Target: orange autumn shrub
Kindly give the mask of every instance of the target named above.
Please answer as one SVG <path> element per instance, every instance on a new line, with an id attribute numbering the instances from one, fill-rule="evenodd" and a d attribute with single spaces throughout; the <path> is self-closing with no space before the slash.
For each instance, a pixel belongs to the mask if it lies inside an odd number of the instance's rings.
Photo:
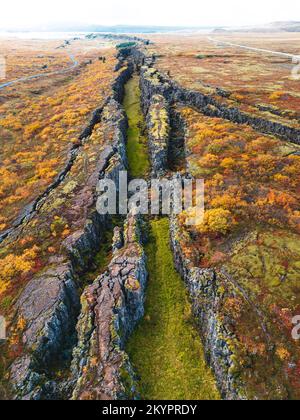
<path id="1" fill-rule="evenodd" d="M 206 210 L 203 223 L 198 225 L 194 230 L 200 235 L 223 235 L 249 223 L 265 223 L 269 225 L 283 228 L 288 226 L 295 231 L 299 232 L 299 199 L 300 177 L 300 156 L 294 155 L 287 155 L 282 149 L 283 141 L 269 136 L 263 136 L 248 126 L 240 126 L 215 118 L 208 118 L 188 108 L 182 108 L 181 112 L 186 121 L 189 128 L 187 142 L 187 147 L 190 152 L 189 158 L 191 171 L 193 176 L 204 178 L 205 182 L 205 202 Z M 184 222 L 184 217 L 180 219 Z"/>
<path id="2" fill-rule="evenodd" d="M 39 250 L 38 246 L 34 246 L 25 250 L 21 255 L 17 255 L 9 254 L 4 258 L 0 260 L 0 296 L 8 288 L 12 279 L 17 275 L 23 275 L 29 273 L 33 268 L 35 264 L 35 260 L 38 254 Z"/>

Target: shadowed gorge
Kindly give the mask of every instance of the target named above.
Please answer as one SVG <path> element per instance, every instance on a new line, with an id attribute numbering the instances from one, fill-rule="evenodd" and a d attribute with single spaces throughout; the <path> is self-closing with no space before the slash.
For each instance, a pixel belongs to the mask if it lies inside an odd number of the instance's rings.
<path id="1" fill-rule="evenodd" d="M 1 89 L 0 106 L 0 360 L 0 398 L 16 400 L 179 401 L 226 400 L 296 400 L 300 398 L 300 240 L 300 141 L 299 86 L 290 57 L 298 52 L 300 34 L 206 34 L 184 33 L 139 35 L 90 33 L 66 40 L 0 39 L 0 48 L 8 58 L 8 81 L 46 72 L 54 76 L 34 79 Z M 79 64 L 65 76 L 55 73 L 67 65 L 67 53 L 72 54 Z M 205 211 L 202 218 L 198 212 L 197 187 L 204 184 Z M 131 207 L 133 203 L 143 211 L 140 215 Z M 193 183 L 193 192 L 186 190 Z"/>
<path id="2" fill-rule="evenodd" d="M 147 139 L 144 133 L 145 127 L 141 108 L 140 99 L 139 79 L 138 75 L 134 75 L 127 83 L 125 86 L 125 94 L 123 104 L 126 114 L 127 114 L 129 127 L 127 133 L 127 156 L 132 178 L 145 177 L 148 173 L 150 169 L 150 166 L 147 148 Z"/>
<path id="3" fill-rule="evenodd" d="M 217 390 L 213 376 L 205 361 L 204 352 L 199 335 L 194 325 L 191 308 L 183 281 L 175 269 L 169 242 L 169 219 L 151 220 L 150 225 L 149 241 L 146 247 L 146 254 L 148 258 L 149 283 L 146 300 L 145 316 L 130 340 L 127 349 L 133 364 L 141 378 L 141 394 L 144 399 L 155 400 L 215 400 L 220 398 Z"/>
<path id="4" fill-rule="evenodd" d="M 219 399 L 219 395 L 211 372 L 206 363 L 200 337 L 194 324 L 191 306 L 188 300 L 186 288 L 180 276 L 176 271 L 170 246 L 170 235 L 168 218 L 147 220 L 148 236 L 145 248 L 147 259 L 147 270 L 149 274 L 148 286 L 146 290 L 145 316 L 130 339 L 126 349 L 135 370 L 140 378 L 139 387 L 142 398 L 146 400 L 190 400 Z M 140 108 L 141 95 L 138 87 L 139 77 L 135 76 L 126 84 L 124 103 L 129 122 L 127 151 L 129 163 L 129 170 L 131 175 L 147 177 L 149 170 L 148 150 L 145 143 L 148 139 L 140 132 L 144 126 L 144 120 Z M 141 137 L 143 141 L 139 144 Z"/>

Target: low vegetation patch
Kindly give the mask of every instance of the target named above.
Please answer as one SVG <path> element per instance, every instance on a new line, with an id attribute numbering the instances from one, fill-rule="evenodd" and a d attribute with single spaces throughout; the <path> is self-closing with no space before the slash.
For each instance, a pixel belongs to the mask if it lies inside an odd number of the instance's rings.
<path id="1" fill-rule="evenodd" d="M 219 319 L 226 324 L 235 339 L 231 344 L 235 365 L 234 372 L 244 383 L 248 398 L 278 399 L 298 399 L 300 394 L 299 368 L 300 364 L 299 346 L 292 338 L 292 317 L 299 313 L 300 249 L 300 222 L 299 203 L 300 157 L 291 153 L 291 149 L 298 151 L 298 147 L 269 136 L 264 136 L 247 126 L 239 126 L 220 119 L 206 117 L 187 108 L 181 110 L 188 129 L 186 144 L 190 153 L 187 158 L 192 176 L 205 179 L 205 197 L 206 209 L 203 223 L 187 229 L 184 225 L 186 214 L 180 216 L 182 234 L 180 238 L 186 257 L 202 268 L 214 268 L 221 284 L 219 292 L 220 302 L 217 310 Z"/>
<path id="2" fill-rule="evenodd" d="M 125 87 L 124 108 L 127 114 L 129 127 L 127 133 L 127 155 L 131 176 L 134 178 L 141 178 L 148 174 L 150 170 L 150 165 L 148 153 L 147 137 L 144 135 L 145 127 L 144 119 L 141 108 L 140 99 L 140 95 L 139 80 L 138 76 L 135 76 L 129 80 Z"/>
<path id="3" fill-rule="evenodd" d="M 80 66 L 69 74 L 56 75 L 26 82 L 1 90 L 0 113 L 0 215 L 0 232 L 10 228 L 12 223 L 22 211 L 24 207 L 30 203 L 49 186 L 65 166 L 68 159 L 68 153 L 73 145 L 79 145 L 79 137 L 83 130 L 88 124 L 94 110 L 102 105 L 109 94 L 111 83 L 115 75 L 113 71 L 116 61 L 111 50 L 106 50 L 106 62 L 99 61 L 97 55 L 91 65 L 85 66 L 82 62 L 87 56 L 79 57 Z M 62 69 L 66 66 L 64 56 L 68 57 L 66 53 L 54 52 L 54 58 L 62 60 Z M 26 59 L 26 54 L 24 58 L 19 57 L 21 61 Z"/>
<path id="4" fill-rule="evenodd" d="M 150 236 L 146 251 L 148 259 L 148 269 L 150 276 L 147 292 L 145 317 L 128 343 L 127 350 L 141 380 L 141 393 L 143 399 L 158 400 L 191 400 L 220 399 L 213 376 L 205 361 L 204 353 L 199 334 L 194 324 L 191 308 L 183 281 L 175 269 L 169 242 L 169 223 L 167 219 L 153 220 L 150 224 Z"/>

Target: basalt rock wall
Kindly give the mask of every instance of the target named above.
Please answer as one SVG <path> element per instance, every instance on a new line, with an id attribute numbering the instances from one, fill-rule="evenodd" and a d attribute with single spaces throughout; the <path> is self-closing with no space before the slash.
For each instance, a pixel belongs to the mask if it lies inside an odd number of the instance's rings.
<path id="1" fill-rule="evenodd" d="M 48 269 L 31 280 L 24 289 L 15 305 L 15 319 L 22 319 L 25 327 L 22 333 L 22 341 L 23 345 L 22 356 L 17 358 L 13 363 L 10 370 L 10 382 L 13 388 L 16 399 L 56 399 L 65 398 L 70 392 L 72 385 L 69 380 L 63 381 L 56 378 L 54 372 L 71 357 L 70 353 L 76 342 L 76 333 L 75 328 L 80 308 L 79 288 L 81 281 L 81 273 L 88 269 L 90 262 L 99 249 L 109 217 L 97 214 L 96 207 L 97 196 L 96 191 L 97 180 L 106 177 L 114 180 L 119 172 L 127 169 L 127 164 L 125 148 L 127 121 L 126 117 L 119 103 L 112 98 L 104 108 L 102 114 L 102 123 L 106 126 L 108 131 L 114 133 L 113 139 L 101 153 L 95 174 L 91 177 L 95 190 L 94 201 L 91 205 L 84 229 L 77 231 L 65 239 L 60 256 L 55 257 Z"/>
<path id="2" fill-rule="evenodd" d="M 181 234 L 176 217 L 172 217 L 170 223 L 170 239 L 176 268 L 184 280 L 189 291 L 195 317 L 202 337 L 207 359 L 214 372 L 220 391 L 224 399 L 229 400 L 237 400 L 244 399 L 242 384 L 239 381 L 235 374 L 235 363 L 233 354 L 230 348 L 230 344 L 233 338 L 229 333 L 225 323 L 218 317 L 218 309 L 224 293 L 220 288 L 219 275 L 214 270 L 208 269 L 201 269 L 194 266 L 184 253 L 180 243 Z"/>
<path id="3" fill-rule="evenodd" d="M 158 94 L 163 95 L 170 104 L 181 104 L 192 107 L 196 109 L 205 115 L 212 117 L 222 118 L 240 124 L 246 124 L 263 133 L 273 135 L 296 144 L 300 144 L 300 130 L 292 127 L 264 119 L 252 116 L 242 112 L 239 109 L 227 107 L 217 102 L 214 98 L 196 91 L 189 90 L 181 87 L 176 83 L 156 70 L 154 67 L 144 66 L 141 72 L 141 85 L 143 101 L 143 108 L 146 113 L 151 103 L 151 97 Z"/>
<path id="4" fill-rule="evenodd" d="M 135 376 L 127 355 L 124 350 L 124 346 L 129 336 L 144 313 L 144 302 L 147 277 L 146 264 L 146 258 L 140 242 L 140 234 L 139 221 L 134 215 L 128 215 L 123 232 L 118 231 L 118 236 L 124 236 L 113 246 L 114 256 L 106 272 L 85 290 L 81 300 L 82 308 L 77 327 L 78 335 L 78 344 L 75 349 L 72 368 L 76 383 L 72 398 L 76 400 L 110 400 L 133 399 L 138 397 Z"/>
<path id="5" fill-rule="evenodd" d="M 168 103 L 162 95 L 155 95 L 151 97 L 151 103 L 146 118 L 147 131 L 149 148 L 152 167 L 152 175 L 155 177 L 163 176 L 168 165 L 169 136 L 170 132 L 169 129 L 170 125 L 169 108 Z"/>

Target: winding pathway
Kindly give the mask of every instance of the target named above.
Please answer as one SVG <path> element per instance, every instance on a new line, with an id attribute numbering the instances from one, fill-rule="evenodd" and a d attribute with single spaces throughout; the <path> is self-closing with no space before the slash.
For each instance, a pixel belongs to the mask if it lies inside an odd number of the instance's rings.
<path id="1" fill-rule="evenodd" d="M 0 90 L 18 83 L 27 81 L 40 78 L 43 77 L 47 77 L 60 74 L 63 74 L 75 68 L 79 65 L 79 63 L 72 54 L 68 54 L 69 57 L 73 64 L 65 69 L 52 72 L 45 73 L 41 73 L 21 78 L 1 84 L 0 85 Z"/>
<path id="2" fill-rule="evenodd" d="M 300 60 L 300 55 L 298 55 L 287 53 L 258 48 L 242 45 L 229 42 L 221 40 L 216 38 L 208 37 L 208 40 L 214 43 L 218 43 L 221 45 L 229 46 L 231 47 L 235 47 L 252 51 L 259 52 L 276 55 L 278 56 L 290 58 L 294 60 Z"/>

